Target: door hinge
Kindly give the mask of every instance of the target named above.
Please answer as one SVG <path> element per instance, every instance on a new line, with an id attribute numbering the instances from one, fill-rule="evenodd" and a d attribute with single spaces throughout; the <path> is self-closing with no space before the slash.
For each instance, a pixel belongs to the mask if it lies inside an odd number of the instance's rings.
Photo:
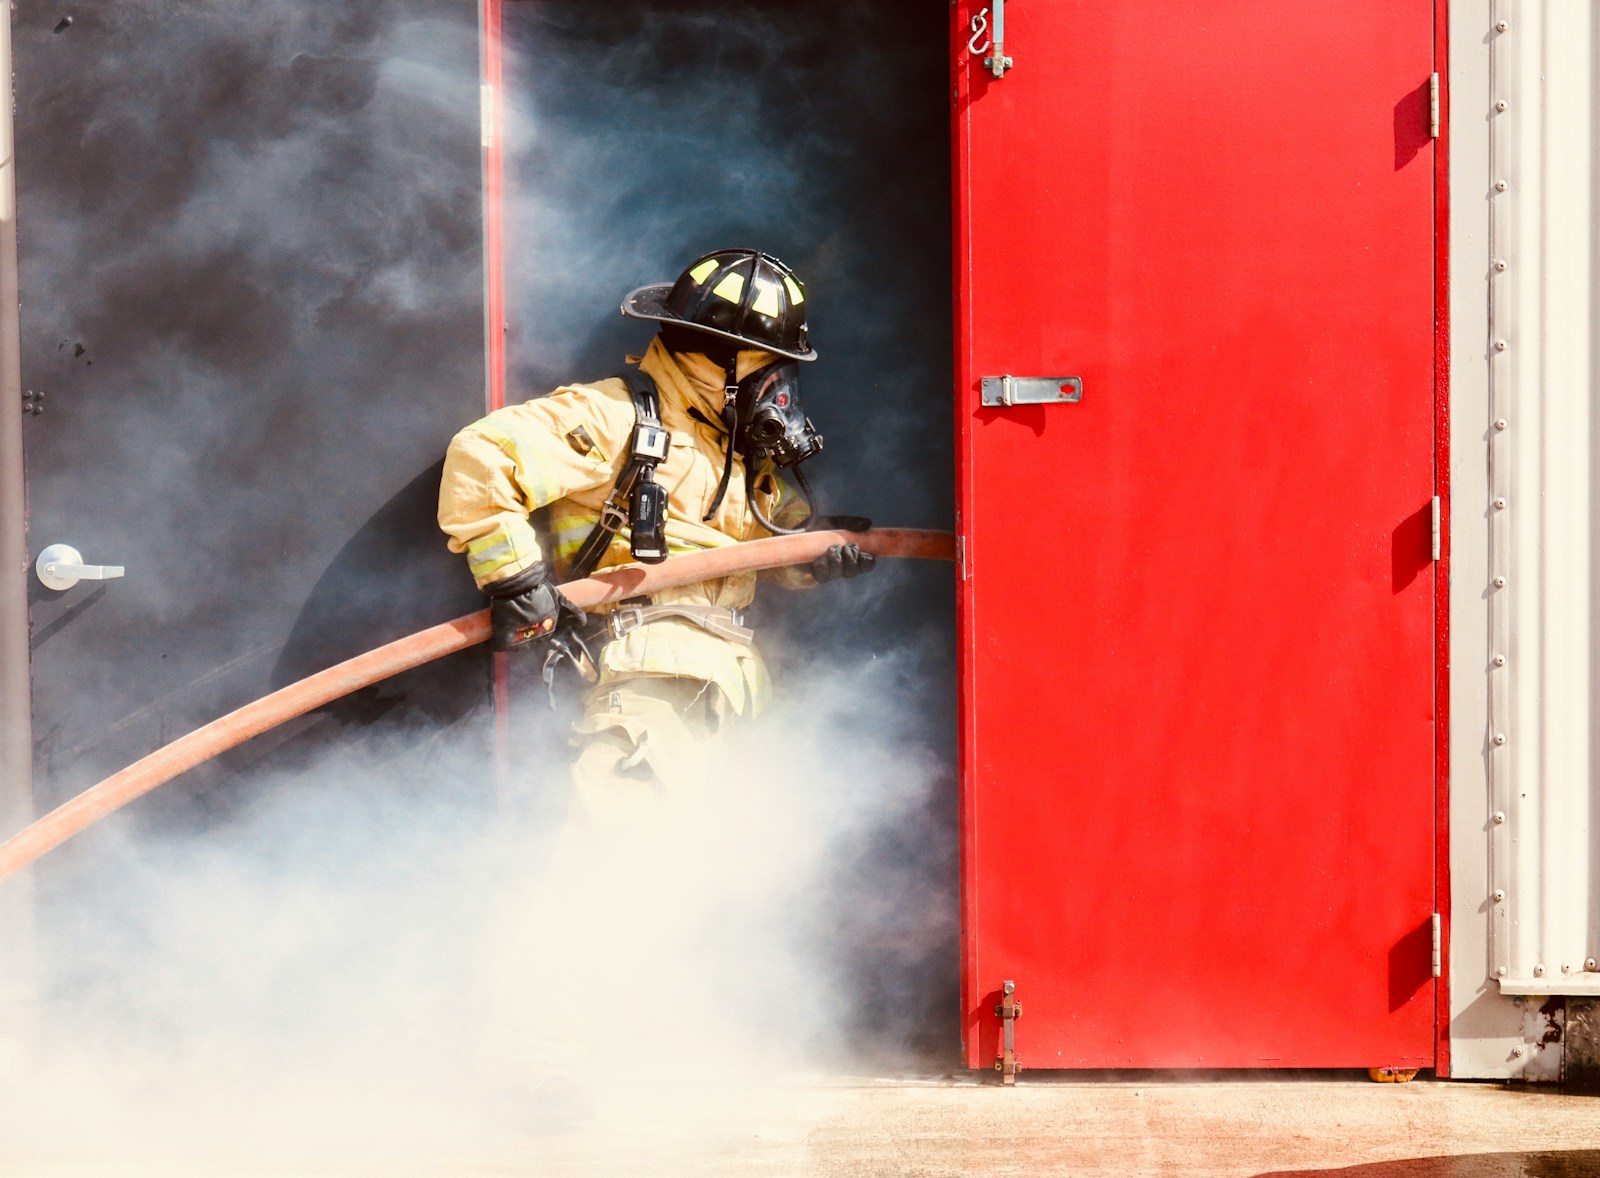
<path id="1" fill-rule="evenodd" d="M 1436 139 L 1440 137 L 1440 75 L 1435 72 L 1430 75 L 1429 86 L 1430 112 L 1430 137 Z"/>
<path id="2" fill-rule="evenodd" d="M 1431 936 L 1432 952 L 1431 977 L 1438 978 L 1442 976 L 1442 949 L 1441 916 L 1438 912 L 1432 914 L 1431 923 Z"/>
<path id="3" fill-rule="evenodd" d="M 1002 983 L 1002 1000 L 994 1007 L 995 1015 L 1002 1020 L 1002 1052 L 995 1062 L 995 1069 L 1000 1072 L 1003 1085 L 1014 1085 L 1021 1067 L 1016 1055 L 1015 1032 L 1016 1020 L 1022 1016 L 1022 1005 L 1015 1000 L 1015 982 L 1008 980 Z"/>
<path id="4" fill-rule="evenodd" d="M 1442 551 L 1442 505 L 1440 496 L 1434 495 L 1431 500 L 1431 559 L 1436 562 L 1441 559 Z"/>
<path id="5" fill-rule="evenodd" d="M 964 582 L 970 578 L 967 553 L 967 538 L 963 535 L 957 535 L 956 540 L 956 547 L 957 563 L 959 579 Z"/>

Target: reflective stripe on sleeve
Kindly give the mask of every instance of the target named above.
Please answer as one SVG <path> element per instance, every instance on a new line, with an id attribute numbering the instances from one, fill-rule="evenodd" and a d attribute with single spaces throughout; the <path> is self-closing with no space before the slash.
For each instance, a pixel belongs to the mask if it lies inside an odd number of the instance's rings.
<path id="1" fill-rule="evenodd" d="M 488 534 L 467 543 L 465 550 L 470 570 L 480 581 L 511 564 L 536 560 L 540 554 L 536 537 L 531 527 L 522 520 L 507 520 Z"/>
<path id="2" fill-rule="evenodd" d="M 549 504 L 559 497 L 559 493 L 549 473 L 535 456 L 524 453 L 513 435 L 489 418 L 476 423 L 475 429 L 502 449 L 514 462 L 518 481 L 528 500 L 527 509 L 531 511 Z"/>

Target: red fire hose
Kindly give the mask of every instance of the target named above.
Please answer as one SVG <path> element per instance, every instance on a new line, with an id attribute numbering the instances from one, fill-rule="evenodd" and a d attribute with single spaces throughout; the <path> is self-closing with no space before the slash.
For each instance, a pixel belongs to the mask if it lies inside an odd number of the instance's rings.
<path id="1" fill-rule="evenodd" d="M 487 609 L 422 631 L 356 657 L 275 691 L 170 743 L 93 786 L 0 844 L 0 880 L 14 873 L 109 814 L 182 773 L 278 725 L 364 687 L 443 656 L 486 641 L 490 632 Z M 950 533 L 904 529 L 882 529 L 861 533 L 821 531 L 774 537 L 675 557 L 653 566 L 629 565 L 560 586 L 564 596 L 581 607 L 591 607 L 664 589 L 761 569 L 808 563 L 835 543 L 854 543 L 877 556 L 953 560 L 955 543 Z"/>

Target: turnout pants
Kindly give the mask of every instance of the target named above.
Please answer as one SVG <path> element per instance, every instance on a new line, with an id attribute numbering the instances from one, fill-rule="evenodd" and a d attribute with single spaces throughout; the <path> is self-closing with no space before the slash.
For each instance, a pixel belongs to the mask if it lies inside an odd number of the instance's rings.
<path id="1" fill-rule="evenodd" d="M 675 1048 L 667 1041 L 682 1020 L 674 1017 L 703 983 L 685 960 L 685 942 L 694 938 L 685 921 L 704 911 L 704 897 L 694 896 L 697 857 L 707 852 L 698 828 L 711 799 L 713 760 L 729 714 L 726 698 L 716 685 L 696 679 L 646 675 L 606 683 L 592 692 L 574 729 L 568 812 L 545 862 L 519 890 L 523 897 L 510 918 L 479 1058 L 487 1070 L 514 1081 L 575 1071 L 603 1063 L 634 1064 L 666 1063 Z"/>

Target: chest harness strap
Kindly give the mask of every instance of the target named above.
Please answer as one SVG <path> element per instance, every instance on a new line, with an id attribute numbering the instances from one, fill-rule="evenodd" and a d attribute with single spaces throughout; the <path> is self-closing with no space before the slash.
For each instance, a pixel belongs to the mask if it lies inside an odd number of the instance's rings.
<path id="1" fill-rule="evenodd" d="M 649 375 L 635 368 L 618 375 L 627 385 L 636 415 L 629 460 L 609 495 L 598 520 L 575 555 L 568 576 L 577 580 L 592 573 L 611 541 L 626 523 L 630 529 L 630 545 L 633 558 L 644 563 L 660 563 L 668 554 L 664 529 L 667 515 L 667 490 L 654 480 L 655 467 L 666 458 L 671 434 L 661 424 L 658 387 Z"/>

